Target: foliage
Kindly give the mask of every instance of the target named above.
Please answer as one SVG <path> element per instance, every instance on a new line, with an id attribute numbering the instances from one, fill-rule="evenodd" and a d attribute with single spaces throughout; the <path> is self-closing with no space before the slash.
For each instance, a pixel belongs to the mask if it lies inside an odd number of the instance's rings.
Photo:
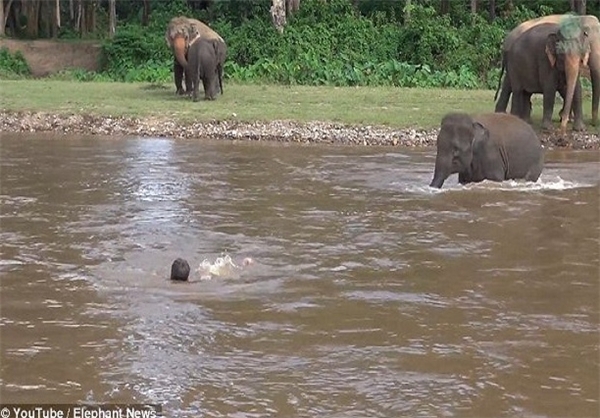
<path id="1" fill-rule="evenodd" d="M 234 0 L 226 1 L 178 0 L 168 1 L 152 0 L 150 19 L 147 26 L 141 26 L 141 2 L 117 2 L 118 25 L 114 39 L 106 39 L 106 11 L 99 12 L 97 27 L 102 29 L 103 63 L 101 74 L 71 71 L 60 75 L 82 81 L 104 79 L 123 81 L 171 82 L 173 57 L 164 40 L 164 31 L 168 21 L 175 15 L 193 16 L 207 22 L 227 41 L 228 49 L 225 71 L 226 78 L 242 83 L 263 82 L 293 85 L 369 86 L 481 88 L 495 88 L 498 82 L 501 44 L 506 33 L 521 22 L 543 14 L 564 13 L 570 9 L 567 1 L 545 0 L 534 2 L 523 0 L 496 0 L 496 18 L 490 24 L 487 1 L 480 1 L 478 13 L 471 13 L 467 2 L 447 1 L 448 13 L 441 14 L 441 0 L 413 0 L 408 7 L 406 0 L 302 0 L 300 10 L 290 17 L 283 35 L 274 30 L 269 11 L 271 0 Z M 64 38 L 82 36 L 65 24 L 58 36 Z M 596 5 L 588 4 L 588 13 L 593 13 Z"/>
<path id="2" fill-rule="evenodd" d="M 137 25 L 126 25 L 118 29 L 114 38 L 103 42 L 103 71 L 115 80 L 124 81 L 157 81 L 169 79 L 173 58 L 165 43 L 164 32 L 148 31 Z"/>
<path id="3" fill-rule="evenodd" d="M 14 78 L 29 75 L 30 71 L 28 64 L 23 56 L 20 51 L 16 51 L 13 55 L 8 48 L 4 47 L 0 49 L 0 72 L 4 78 Z"/>

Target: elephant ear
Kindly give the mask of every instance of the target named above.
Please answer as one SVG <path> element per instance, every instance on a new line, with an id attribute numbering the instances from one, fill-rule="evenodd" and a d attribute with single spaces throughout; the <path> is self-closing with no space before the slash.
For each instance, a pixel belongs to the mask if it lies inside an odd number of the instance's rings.
<path id="1" fill-rule="evenodd" d="M 473 124 L 473 128 L 474 132 L 472 145 L 473 153 L 477 154 L 478 150 L 482 149 L 489 140 L 489 131 L 484 125 L 480 123 L 475 121 Z"/>
<path id="2" fill-rule="evenodd" d="M 556 57 L 557 51 L 556 51 L 558 39 L 558 33 L 552 33 L 548 35 L 546 42 L 545 51 L 547 56 L 550 63 L 551 67 L 555 67 L 557 58 Z"/>

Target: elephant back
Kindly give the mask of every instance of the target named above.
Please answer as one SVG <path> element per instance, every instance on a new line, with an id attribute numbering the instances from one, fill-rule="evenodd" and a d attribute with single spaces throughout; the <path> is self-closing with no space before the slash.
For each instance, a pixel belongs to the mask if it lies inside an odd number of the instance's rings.
<path id="1" fill-rule="evenodd" d="M 190 38 L 193 39 L 197 36 L 202 39 L 211 40 L 215 39 L 220 41 L 224 42 L 223 38 L 214 30 L 204 23 L 198 20 L 194 19 L 188 19 L 190 26 Z"/>
<path id="2" fill-rule="evenodd" d="M 507 163 L 506 168 L 507 178 L 522 178 L 530 168 L 542 164 L 543 158 L 543 150 L 541 142 L 533 128 L 528 123 L 513 115 L 501 113 L 489 113 L 475 116 L 474 120 L 478 122 L 486 128 L 489 133 L 489 137 L 498 147 L 501 154 Z"/>

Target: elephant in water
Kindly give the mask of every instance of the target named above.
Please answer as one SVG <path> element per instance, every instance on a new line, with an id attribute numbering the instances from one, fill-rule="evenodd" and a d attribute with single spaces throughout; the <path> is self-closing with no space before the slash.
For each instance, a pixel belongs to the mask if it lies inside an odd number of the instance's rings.
<path id="1" fill-rule="evenodd" d="M 449 113 L 442 119 L 440 131 L 437 138 L 437 153 L 433 180 L 429 186 L 441 189 L 444 182 L 450 175 L 458 173 L 461 184 L 486 180 L 501 181 L 511 179 L 523 179 L 536 182 L 543 170 L 543 151 L 541 143 L 532 127 L 524 121 L 512 115 L 495 113 L 472 116 L 462 113 Z"/>
<path id="2" fill-rule="evenodd" d="M 198 20 L 185 17 L 184 15 L 172 18 L 167 27 L 165 34 L 165 39 L 169 48 L 173 49 L 174 59 L 173 72 L 177 95 L 189 94 L 192 92 L 193 82 L 187 69 L 188 65 L 187 59 L 188 49 L 191 43 L 198 39 L 213 40 L 224 43 L 223 38 L 216 32 L 204 23 Z M 184 91 L 182 83 L 185 74 L 186 89 Z"/>

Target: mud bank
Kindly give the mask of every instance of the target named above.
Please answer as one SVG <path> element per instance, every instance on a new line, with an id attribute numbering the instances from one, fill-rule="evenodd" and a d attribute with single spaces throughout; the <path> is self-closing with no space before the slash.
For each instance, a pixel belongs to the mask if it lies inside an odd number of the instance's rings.
<path id="1" fill-rule="evenodd" d="M 321 122 L 302 123 L 293 121 L 245 122 L 230 120 L 189 123 L 151 117 L 141 118 L 88 115 L 69 115 L 38 112 L 24 112 L 0 111 L 0 132 L 51 132 L 69 134 L 80 134 L 183 138 L 189 139 L 202 138 L 233 140 L 268 141 L 353 145 L 383 145 L 413 147 L 422 146 L 434 146 L 438 129 L 399 129 L 362 125 L 346 125 L 337 123 Z M 539 133 L 542 142 L 549 148 L 600 149 L 600 137 L 598 133 L 586 132 L 568 132 L 566 136 L 556 133 Z"/>

